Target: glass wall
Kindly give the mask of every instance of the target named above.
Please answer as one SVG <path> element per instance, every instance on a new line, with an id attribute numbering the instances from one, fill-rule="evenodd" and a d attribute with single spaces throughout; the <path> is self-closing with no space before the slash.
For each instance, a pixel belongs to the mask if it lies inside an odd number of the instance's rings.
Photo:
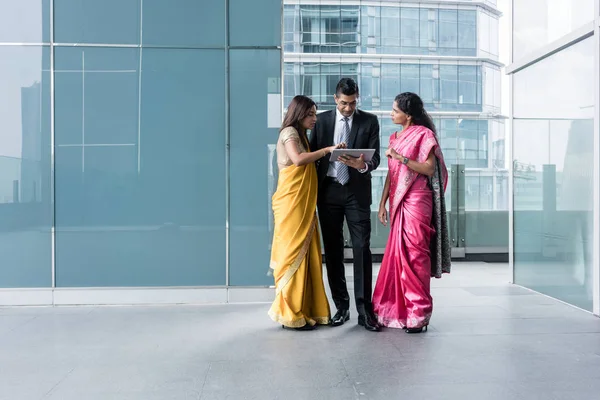
<path id="1" fill-rule="evenodd" d="M 52 21 L 49 0 L 0 2 L 0 128 L 0 287 L 52 287 L 54 270 L 56 287 L 214 286 L 271 284 L 273 279 L 266 276 L 270 238 L 266 194 L 269 182 L 265 162 L 269 154 L 268 145 L 276 138 L 281 112 L 281 25 L 281 0 L 229 0 L 228 16 L 225 0 L 202 2 L 186 0 L 84 1 L 54 0 Z M 55 230 L 55 259 L 53 255 L 52 226 Z"/>
<path id="2" fill-rule="evenodd" d="M 586 24 L 594 21 L 594 14 L 595 0 L 529 0 L 514 2 L 513 11 L 513 57 L 515 61 L 527 54 L 540 48 L 570 33 Z"/>
<path id="3" fill-rule="evenodd" d="M 49 1 L 24 0 L 17 2 L 0 2 L 0 94 L 0 286 L 9 288 L 24 287 L 50 287 L 52 282 L 51 267 L 51 237 L 52 215 L 51 174 L 51 123 L 50 46 Z M 9 46 L 8 43 L 24 43 L 28 46 Z"/>
<path id="4" fill-rule="evenodd" d="M 477 9 L 442 8 L 436 7 L 427 8 L 388 6 L 366 6 L 348 4 L 322 5 L 287 4 L 284 10 L 284 51 L 294 53 L 343 53 L 471 56 L 477 56 Z"/>
<path id="5" fill-rule="evenodd" d="M 50 0 L 20 0 L 18 1 L 2 1 L 0 4 L 0 43 L 26 43 L 30 44 L 37 43 L 50 43 Z"/>
<path id="6" fill-rule="evenodd" d="M 483 10 L 479 13 L 478 24 L 478 37 L 477 37 L 479 49 L 479 56 L 483 57 L 487 57 L 495 60 L 499 60 L 500 50 L 500 42 L 499 33 L 500 29 L 499 24 L 499 17 L 497 13 L 489 10 Z"/>
<path id="7" fill-rule="evenodd" d="M 389 137 L 398 128 L 391 123 L 388 113 L 397 94 L 406 91 L 418 93 L 424 101 L 427 109 L 434 116 L 448 164 L 455 173 L 451 180 L 458 202 L 450 213 L 456 213 L 460 209 L 465 218 L 461 234 L 456 236 L 454 245 L 492 252 L 505 252 L 508 247 L 508 178 L 503 119 L 500 115 L 501 97 L 501 65 L 496 61 L 499 57 L 498 12 L 493 1 L 458 5 L 454 2 L 416 5 L 394 1 L 383 1 L 377 5 L 360 1 L 335 1 L 323 0 L 309 4 L 298 0 L 286 0 L 284 9 L 284 107 L 295 95 L 302 94 L 312 97 L 318 104 L 320 110 L 331 110 L 336 106 L 333 97 L 337 83 L 342 76 L 356 79 L 361 91 L 359 107 L 380 117 L 382 152 L 387 148 Z M 385 161 L 373 174 L 373 248 L 383 248 L 387 239 L 387 230 L 378 224 L 375 217 L 387 170 Z M 454 192 L 450 187 L 447 192 L 449 208 Z M 457 233 L 457 218 L 450 219 Z"/>
<path id="8" fill-rule="evenodd" d="M 492 119 L 433 118 L 441 144 L 448 163 L 455 163 L 459 161 L 467 168 L 478 168 L 499 167 L 504 165 L 504 134 L 492 137 L 492 130 L 501 130 L 500 121 Z M 393 124 L 389 115 L 380 114 L 380 122 L 382 137 L 381 145 L 383 151 L 388 148 L 389 138 L 393 133 L 402 128 Z"/>
<path id="9" fill-rule="evenodd" d="M 514 210 L 514 276 L 515 282 L 588 310 L 593 308 L 593 247 L 596 240 L 593 235 L 594 117 L 595 88 L 592 84 L 598 77 L 598 71 L 593 68 L 597 42 L 592 36 L 542 60 L 514 74 L 514 122 L 513 126 Z"/>
<path id="10" fill-rule="evenodd" d="M 51 172 L 50 63 L 50 46 L 0 46 L 0 142 L 0 287 L 49 287 L 51 283 L 51 234 L 52 218 Z M 20 36 L 19 40 L 27 40 L 27 36 Z"/>
<path id="11" fill-rule="evenodd" d="M 295 95 L 302 94 L 309 96 L 317 102 L 320 110 L 326 110 L 336 108 L 333 96 L 337 84 L 341 77 L 352 77 L 357 81 L 361 90 L 360 107 L 367 110 L 388 110 L 397 94 L 406 91 L 418 92 L 423 99 L 426 107 L 431 111 L 460 111 L 479 112 L 483 111 L 483 92 L 482 63 L 474 63 L 467 66 L 465 62 L 450 64 L 437 61 L 428 63 L 382 62 L 366 62 L 358 63 L 330 62 L 323 60 L 319 62 L 285 62 L 284 81 L 285 104 L 288 104 Z M 488 85 L 493 93 L 496 77 L 492 75 Z"/>
<path id="12" fill-rule="evenodd" d="M 272 277 L 266 274 L 270 260 L 270 247 L 272 239 L 272 232 L 269 221 L 272 215 L 268 193 L 271 187 L 267 172 L 270 165 L 270 157 L 269 146 L 276 144 L 281 120 L 281 51 L 277 49 L 237 49 L 231 51 L 230 63 L 231 67 L 230 88 L 231 97 L 230 120 L 231 125 L 229 179 L 230 201 L 230 247 L 229 256 L 230 284 L 236 286 L 273 285 Z M 268 120 L 274 112 L 274 119 Z"/>
<path id="13" fill-rule="evenodd" d="M 459 164 L 464 170 L 464 185 L 461 189 L 464 194 L 464 205 L 466 229 L 463 233 L 465 241 L 464 246 L 471 248 L 487 248 L 492 252 L 508 247 L 508 170 L 506 166 L 504 123 L 503 119 L 467 118 L 445 118 L 433 118 L 448 167 Z M 376 216 L 387 172 L 387 165 L 385 160 L 373 174 L 373 196 L 372 213 Z M 387 149 L 390 136 L 402 127 L 395 126 L 387 114 L 380 114 L 381 132 L 381 153 Z M 388 230 L 377 223 L 373 223 L 372 247 L 383 248 L 387 240 Z M 450 210 L 453 194 L 451 177 L 446 193 L 446 201 L 451 214 L 457 210 Z M 457 223 L 454 218 L 450 218 L 451 225 Z"/>

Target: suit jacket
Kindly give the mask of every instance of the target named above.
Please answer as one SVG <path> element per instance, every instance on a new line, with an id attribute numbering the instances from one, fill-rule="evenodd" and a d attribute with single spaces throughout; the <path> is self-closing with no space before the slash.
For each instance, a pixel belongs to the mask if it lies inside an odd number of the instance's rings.
<path id="1" fill-rule="evenodd" d="M 371 172 L 379 166 L 380 160 L 380 129 L 378 119 L 376 115 L 356 109 L 354 113 L 348 146 L 348 148 L 359 149 L 374 149 L 375 151 L 372 160 L 368 162 L 369 166 L 369 171 L 364 174 L 353 168 L 349 168 L 350 178 L 348 184 L 348 188 L 353 192 L 360 203 L 366 206 L 370 206 L 372 202 L 371 183 Z M 318 114 L 316 126 L 311 133 L 309 145 L 311 151 L 316 151 L 326 147 L 334 145 L 334 133 L 335 129 L 336 109 Z M 327 175 L 330 163 L 329 160 L 330 156 L 329 154 L 317 162 L 317 169 L 319 186 L 321 186 Z"/>

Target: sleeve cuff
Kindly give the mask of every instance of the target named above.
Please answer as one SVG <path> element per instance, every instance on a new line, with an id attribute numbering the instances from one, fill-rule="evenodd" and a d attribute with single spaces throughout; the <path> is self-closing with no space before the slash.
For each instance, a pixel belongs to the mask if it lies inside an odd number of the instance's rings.
<path id="1" fill-rule="evenodd" d="M 365 163 L 366 167 L 363 169 L 358 169 L 359 172 L 364 174 L 368 172 L 370 167 L 369 164 L 370 163 Z"/>

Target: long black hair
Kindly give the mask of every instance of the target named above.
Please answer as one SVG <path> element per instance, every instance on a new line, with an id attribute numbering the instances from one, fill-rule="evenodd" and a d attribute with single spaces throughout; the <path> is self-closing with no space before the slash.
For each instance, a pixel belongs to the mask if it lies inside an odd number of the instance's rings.
<path id="1" fill-rule="evenodd" d="M 412 117 L 413 124 L 423 126 L 431 130 L 436 135 L 436 128 L 432 119 L 425 109 L 422 99 L 417 94 L 410 92 L 405 92 L 396 96 L 395 101 L 397 107 L 406 114 Z"/>
<path id="2" fill-rule="evenodd" d="M 297 130 L 305 145 L 308 146 L 308 137 L 306 131 L 302 126 L 302 120 L 309 116 L 313 106 L 317 107 L 314 101 L 308 97 L 303 95 L 298 95 L 293 98 L 288 107 L 288 109 L 281 127 L 280 131 L 288 127 L 293 127 Z"/>

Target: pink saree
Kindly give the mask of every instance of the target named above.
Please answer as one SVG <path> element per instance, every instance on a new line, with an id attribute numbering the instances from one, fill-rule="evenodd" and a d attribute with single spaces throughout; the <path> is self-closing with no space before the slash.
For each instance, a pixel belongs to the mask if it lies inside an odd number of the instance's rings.
<path id="1" fill-rule="evenodd" d="M 450 272 L 449 249 L 443 194 L 447 184 L 448 176 L 442 153 L 434 133 L 424 126 L 411 126 L 402 132 L 393 134 L 390 139 L 390 146 L 400 154 L 418 162 L 425 162 L 432 150 L 436 157 L 436 172 L 431 179 L 413 171 L 399 161 L 390 159 L 388 163 L 390 179 L 389 208 L 390 233 L 373 295 L 374 311 L 381 325 L 394 328 L 418 328 L 428 325 L 432 313 L 433 301 L 430 292 L 430 276 L 440 277 L 442 272 Z"/>

